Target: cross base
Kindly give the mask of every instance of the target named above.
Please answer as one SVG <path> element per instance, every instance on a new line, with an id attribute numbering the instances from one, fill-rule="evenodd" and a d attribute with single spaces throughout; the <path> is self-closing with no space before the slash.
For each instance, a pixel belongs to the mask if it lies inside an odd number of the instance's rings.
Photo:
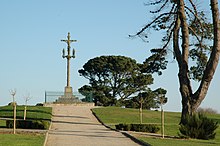
<path id="1" fill-rule="evenodd" d="M 74 93 L 72 91 L 72 87 L 68 86 L 66 86 L 65 89 L 64 95 L 69 94 L 67 95 Z"/>
<path id="2" fill-rule="evenodd" d="M 55 103 L 62 103 L 66 104 L 77 103 L 81 102 L 81 100 L 74 96 L 72 91 L 72 87 L 68 86 L 66 86 L 65 89 L 64 95 L 58 98 Z"/>

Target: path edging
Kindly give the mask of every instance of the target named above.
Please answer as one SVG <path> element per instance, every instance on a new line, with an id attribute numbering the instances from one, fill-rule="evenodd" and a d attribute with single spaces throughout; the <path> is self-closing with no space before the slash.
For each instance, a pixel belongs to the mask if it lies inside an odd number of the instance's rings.
<path id="1" fill-rule="evenodd" d="M 52 124 L 52 118 L 51 120 L 50 125 L 48 130 L 47 131 L 45 135 L 45 138 L 43 146 L 46 146 L 47 141 L 48 137 L 49 130 L 51 129 Z M 53 119 L 53 107 L 52 109 L 52 117 Z"/>

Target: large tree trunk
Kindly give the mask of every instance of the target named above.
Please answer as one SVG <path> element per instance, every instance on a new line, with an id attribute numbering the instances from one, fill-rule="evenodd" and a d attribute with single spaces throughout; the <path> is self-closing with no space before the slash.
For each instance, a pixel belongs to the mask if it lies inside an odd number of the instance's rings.
<path id="1" fill-rule="evenodd" d="M 189 77 L 188 76 L 189 70 L 188 72 L 188 68 L 189 48 L 189 34 L 188 25 L 186 20 L 185 7 L 184 0 L 179 0 L 178 3 L 178 14 L 175 27 L 174 30 L 174 41 L 175 39 L 174 46 L 174 51 L 177 58 L 179 68 L 178 79 L 179 77 L 180 88 L 179 88 L 182 98 L 182 115 L 181 122 L 183 122 L 185 118 L 185 116 L 192 113 L 191 108 L 191 104 L 192 90 Z M 179 43 L 177 40 L 179 39 L 179 35 L 178 34 L 180 30 L 181 27 L 182 40 L 182 44 L 181 46 L 182 50 L 180 51 L 179 47 Z"/>
<path id="2" fill-rule="evenodd" d="M 174 52 L 178 63 L 179 71 L 178 75 L 180 87 L 179 89 L 182 97 L 182 110 L 181 123 L 184 123 L 186 115 L 192 115 L 197 109 L 205 97 L 214 74 L 219 61 L 220 47 L 220 37 L 219 18 L 218 1 L 216 0 L 210 0 L 212 12 L 213 21 L 214 33 L 213 48 L 205 70 L 204 73 L 202 80 L 198 89 L 193 95 L 193 93 L 188 75 L 188 70 L 189 40 L 189 36 L 188 25 L 186 20 L 186 16 L 184 8 L 184 0 L 178 0 L 178 15 L 177 15 L 174 29 L 173 38 L 173 42 Z M 179 43 L 179 35 L 181 29 L 182 38 L 182 42 L 181 49 L 182 49 L 180 52 Z"/>

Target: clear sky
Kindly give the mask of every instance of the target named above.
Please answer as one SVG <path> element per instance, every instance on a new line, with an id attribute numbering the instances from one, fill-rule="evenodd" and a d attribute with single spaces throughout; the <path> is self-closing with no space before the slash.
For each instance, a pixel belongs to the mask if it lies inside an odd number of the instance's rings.
<path id="1" fill-rule="evenodd" d="M 138 38 L 134 39 L 128 38 L 128 34 L 133 34 L 139 30 L 152 18 L 148 12 L 148 7 L 143 5 L 147 0 L 71 0 L 24 0 L 20 1 L 12 0 L 2 0 L 0 3 L 0 16 L 1 20 L 0 27 L 0 61 L 1 65 L 0 86 L 0 105 L 5 105 L 13 100 L 8 90 L 16 88 L 17 92 L 15 97 L 18 104 L 24 104 L 24 96 L 29 93 L 33 97 L 28 103 L 35 104 L 40 102 L 44 102 L 44 95 L 45 91 L 63 91 L 66 84 L 66 60 L 61 57 L 63 48 L 66 48 L 66 43 L 59 41 L 66 38 L 69 31 L 72 39 L 78 40 L 70 45 L 76 49 L 76 58 L 71 60 L 71 85 L 75 91 L 89 81 L 79 76 L 78 71 L 89 59 L 103 55 L 122 55 L 130 57 L 142 63 L 149 54 L 149 49 L 160 46 L 161 42 L 160 34 L 152 32 L 149 44 Z M 154 83 L 151 87 L 153 90 L 160 87 L 165 88 L 168 92 L 168 102 L 165 106 L 165 110 L 174 111 L 181 111 L 181 100 L 178 88 L 179 88 L 177 73 L 177 63 L 172 58 L 172 54 L 170 54 L 169 65 L 167 70 L 159 78 L 156 74 Z M 220 100 L 218 92 L 220 85 L 219 79 L 220 69 L 218 68 L 210 87 L 208 94 L 201 107 L 210 107 L 220 112 Z M 208 0 L 204 0 L 200 4 L 201 7 L 205 7 L 209 10 Z"/>

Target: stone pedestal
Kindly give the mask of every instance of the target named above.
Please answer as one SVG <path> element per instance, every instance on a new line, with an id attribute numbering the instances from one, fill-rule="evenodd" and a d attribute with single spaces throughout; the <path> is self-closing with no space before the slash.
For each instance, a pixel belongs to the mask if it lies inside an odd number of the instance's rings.
<path id="1" fill-rule="evenodd" d="M 72 91 L 72 87 L 68 86 L 70 87 L 66 86 L 65 89 L 65 94 L 72 94 L 73 92 Z"/>
<path id="2" fill-rule="evenodd" d="M 74 96 L 72 91 L 72 87 L 68 86 L 70 87 L 66 86 L 65 89 L 64 95 L 58 98 L 55 103 L 64 103 L 68 104 L 81 102 L 81 100 L 80 100 L 76 97 Z"/>

